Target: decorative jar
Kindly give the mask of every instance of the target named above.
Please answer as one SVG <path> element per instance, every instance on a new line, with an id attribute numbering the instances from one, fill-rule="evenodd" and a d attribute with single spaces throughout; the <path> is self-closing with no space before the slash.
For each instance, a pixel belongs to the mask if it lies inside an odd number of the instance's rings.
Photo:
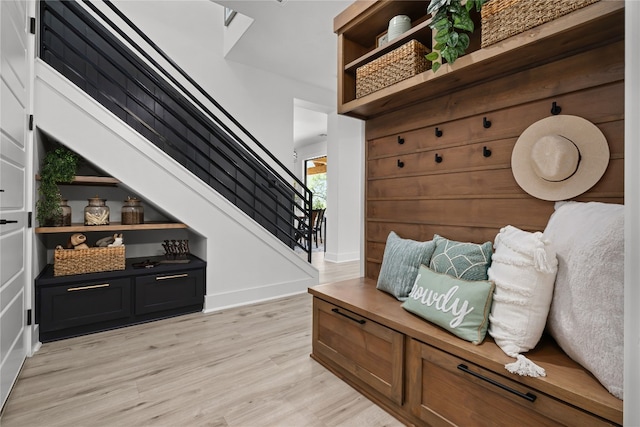
<path id="1" fill-rule="evenodd" d="M 109 225 L 109 220 L 110 210 L 106 203 L 106 199 L 102 199 L 97 196 L 96 197 L 88 199 L 88 205 L 84 209 L 84 224 L 88 226 L 99 225 Z"/>
<path id="2" fill-rule="evenodd" d="M 61 199 L 60 202 L 60 207 L 62 212 L 57 224 L 55 225 L 64 226 L 71 226 L 72 211 L 70 206 L 67 204 L 68 200 L 66 199 Z"/>
<path id="3" fill-rule="evenodd" d="M 390 42 L 397 38 L 403 33 L 407 31 L 411 28 L 411 20 L 409 16 L 405 15 L 399 15 L 392 18 L 389 22 L 387 34 L 388 42 Z"/>
<path id="4" fill-rule="evenodd" d="M 124 202 L 121 212 L 121 222 L 123 225 L 144 224 L 144 208 L 141 204 L 140 200 L 134 197 L 128 197 Z"/>

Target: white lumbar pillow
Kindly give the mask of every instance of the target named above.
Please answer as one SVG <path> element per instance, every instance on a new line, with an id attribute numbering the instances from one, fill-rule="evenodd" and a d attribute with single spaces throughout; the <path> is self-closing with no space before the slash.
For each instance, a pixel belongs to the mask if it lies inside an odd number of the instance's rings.
<path id="1" fill-rule="evenodd" d="M 491 266 L 488 270 L 488 278 L 495 283 L 495 288 L 488 332 L 504 352 L 518 360 L 505 366 L 510 372 L 534 377 L 545 376 L 545 370 L 534 363 L 521 354 L 530 350 L 536 346 L 540 339 L 544 330 L 552 298 L 557 269 L 556 254 L 541 232 L 530 233 L 508 225 L 496 236 Z"/>

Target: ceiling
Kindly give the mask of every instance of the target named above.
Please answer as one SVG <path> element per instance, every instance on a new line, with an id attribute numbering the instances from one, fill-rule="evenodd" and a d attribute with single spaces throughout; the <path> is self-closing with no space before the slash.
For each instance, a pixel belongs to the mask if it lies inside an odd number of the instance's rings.
<path id="1" fill-rule="evenodd" d="M 227 55 L 228 59 L 325 89 L 335 92 L 337 87 L 337 40 L 333 30 L 333 19 L 353 1 L 330 0 L 212 0 L 216 3 L 234 10 L 255 20 Z M 326 112 L 304 105 L 296 104 L 294 116 L 294 149 L 325 140 L 327 132 L 327 117 Z"/>

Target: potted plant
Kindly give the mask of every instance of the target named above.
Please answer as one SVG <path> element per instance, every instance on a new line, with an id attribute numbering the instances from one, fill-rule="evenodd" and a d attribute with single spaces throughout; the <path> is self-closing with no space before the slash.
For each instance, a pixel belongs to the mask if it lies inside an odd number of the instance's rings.
<path id="1" fill-rule="evenodd" d="M 427 8 L 427 12 L 433 16 L 429 27 L 436 32 L 435 40 L 436 44 L 432 47 L 432 52 L 426 55 L 426 59 L 432 62 L 432 70 L 436 73 L 441 65 L 441 58 L 452 64 L 455 62 L 458 57 L 463 55 L 468 47 L 470 42 L 469 33 L 474 32 L 474 24 L 469 12 L 474 8 L 478 13 L 488 0 L 447 0 L 431 0 Z"/>
<path id="2" fill-rule="evenodd" d="M 61 225 L 62 209 L 61 205 L 62 199 L 57 183 L 68 183 L 72 181 L 76 173 L 76 169 L 80 158 L 74 153 L 64 147 L 59 147 L 54 150 L 47 152 L 43 160 L 40 171 L 40 183 L 38 191 L 40 197 L 36 204 L 37 218 L 41 225 Z"/>

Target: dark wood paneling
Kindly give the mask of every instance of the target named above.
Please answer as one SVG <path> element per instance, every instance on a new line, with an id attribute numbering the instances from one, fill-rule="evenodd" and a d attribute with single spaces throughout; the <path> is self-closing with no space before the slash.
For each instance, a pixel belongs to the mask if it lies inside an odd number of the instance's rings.
<path id="1" fill-rule="evenodd" d="M 528 231 L 542 231 L 554 209 L 554 203 L 533 198 L 518 186 L 511 171 L 511 152 L 520 134 L 531 124 L 550 115 L 552 101 L 562 108 L 561 114 L 581 116 L 596 124 L 608 139 L 611 155 L 609 167 L 601 180 L 590 190 L 573 200 L 623 203 L 624 185 L 624 43 L 614 43 L 607 46 L 582 53 L 517 74 L 498 77 L 493 81 L 452 93 L 435 101 L 420 104 L 368 120 L 366 126 L 367 144 L 366 225 L 366 276 L 377 279 L 382 261 L 386 239 L 391 230 L 403 237 L 418 240 L 431 240 L 435 233 L 454 240 L 482 243 L 494 240 L 501 227 L 512 225 Z M 492 152 L 490 157 L 484 157 L 481 150 L 486 146 Z M 484 116 L 492 123 L 490 128 L 483 127 Z M 435 152 L 442 156 L 443 162 L 435 163 Z M 435 135 L 436 126 L 443 132 L 441 138 Z M 603 51 L 607 56 L 607 63 L 601 65 Z M 398 144 L 398 136 L 403 139 L 404 144 Z"/>
<path id="2" fill-rule="evenodd" d="M 498 77 L 494 80 L 484 84 L 472 86 L 460 91 L 450 93 L 445 96 L 372 119 L 366 122 L 366 139 L 370 140 L 428 126 L 436 126 L 443 123 L 466 117 L 485 114 L 492 111 L 530 104 L 531 123 L 550 114 L 550 105 L 543 103 L 538 106 L 534 102 L 542 100 L 555 100 L 560 96 L 612 83 L 624 81 L 624 42 L 619 42 L 544 65 L 530 70 L 507 76 Z M 607 102 L 606 98 L 598 97 L 596 103 L 592 97 L 583 107 L 592 109 L 601 119 L 597 120 L 584 114 L 563 109 L 563 114 L 583 115 L 590 120 L 598 122 L 605 121 L 607 117 L 620 118 L 617 114 L 611 114 L 608 108 L 603 106 L 602 102 Z M 617 106 L 614 111 L 623 111 L 624 90 L 611 99 Z"/>

